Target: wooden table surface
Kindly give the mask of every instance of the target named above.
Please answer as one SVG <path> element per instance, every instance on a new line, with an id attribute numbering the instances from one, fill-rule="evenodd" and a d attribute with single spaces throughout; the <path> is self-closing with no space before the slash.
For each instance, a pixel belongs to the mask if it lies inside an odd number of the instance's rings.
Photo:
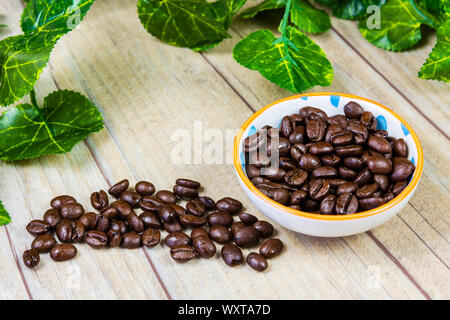
<path id="1" fill-rule="evenodd" d="M 449 140 L 449 86 L 444 83 L 419 79 L 417 73 L 434 45 L 435 37 L 431 34 L 414 49 L 403 53 L 380 51 L 361 37 L 355 22 L 332 18 L 332 31 L 311 37 L 324 49 L 335 70 L 334 83 L 328 88 L 317 87 L 313 90 L 351 93 L 375 100 L 393 109 L 411 124 L 422 142 L 425 156 L 424 172 L 416 193 L 402 212 L 380 227 L 359 235 L 340 238 L 317 238 L 295 233 L 278 226 L 278 237 L 284 241 L 286 249 L 280 257 L 271 260 L 267 272 L 258 273 L 244 265 L 232 269 L 221 262 L 219 255 L 209 260 L 197 259 L 181 266 L 171 259 L 166 247 L 132 250 L 115 249 L 95 250 L 86 245 L 78 245 L 79 255 L 71 262 L 55 263 L 47 256 L 42 255 L 40 264 L 35 270 L 24 267 L 21 257 L 33 239 L 24 229 L 29 220 L 41 218 L 54 195 L 71 194 L 87 206 L 90 192 L 107 187 L 120 179 L 127 178 L 133 183 L 139 180 L 150 180 L 160 189 L 170 189 L 177 177 L 188 177 L 201 181 L 207 194 L 216 199 L 227 195 L 241 199 L 249 212 L 263 218 L 240 189 L 229 158 L 233 134 L 254 111 L 275 100 L 292 95 L 232 60 L 232 47 L 250 32 L 267 26 L 276 27 L 277 20 L 268 15 L 249 21 L 236 17 L 230 31 L 231 37 L 216 48 L 201 54 L 167 45 L 147 34 L 138 20 L 135 0 L 97 0 L 81 25 L 58 43 L 36 89 L 39 100 L 57 88 L 77 90 L 91 98 L 104 115 L 105 129 L 81 142 L 69 154 L 48 156 L 33 160 L 0 165 L 0 195 L 13 220 L 9 225 L 0 228 L 0 299 L 276 299 L 450 299 L 449 200 L 450 147 Z M 224 143 L 227 152 L 221 164 L 181 164 L 171 162 L 171 151 L 180 143 L 173 138 L 177 128 L 193 130 L 197 120 L 205 130 L 214 129 L 232 133 Z M 19 22 L 23 6 L 20 1 L 0 0 L 0 22 L 10 26 L 1 36 L 20 33 Z"/>

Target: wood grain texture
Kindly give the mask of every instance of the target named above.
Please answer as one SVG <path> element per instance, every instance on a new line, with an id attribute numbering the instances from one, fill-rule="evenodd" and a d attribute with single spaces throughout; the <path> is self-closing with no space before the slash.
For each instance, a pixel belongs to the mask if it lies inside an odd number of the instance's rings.
<path id="1" fill-rule="evenodd" d="M 396 89 L 381 74 L 382 57 L 367 64 L 359 47 L 350 46 L 342 37 L 346 26 L 336 26 L 336 30 L 312 38 L 325 50 L 335 69 L 335 79 L 328 91 L 347 92 L 373 99 L 393 108 L 413 126 L 421 139 L 425 153 L 425 171 L 417 192 L 405 210 L 385 224 L 368 233 L 342 238 L 317 238 L 295 233 L 277 226 L 278 235 L 285 243 L 286 249 L 280 257 L 269 261 L 269 270 L 258 274 L 246 266 L 231 268 L 224 265 L 218 256 L 208 260 L 197 259 L 181 266 L 171 259 L 165 246 L 140 250 L 94 250 L 85 245 L 78 245 L 79 257 L 67 263 L 53 263 L 48 256 L 43 256 L 41 265 L 35 270 L 24 269 L 20 261 L 16 264 L 14 255 L 20 256 L 33 238 L 24 229 L 29 219 L 40 217 L 53 196 L 62 193 L 72 194 L 87 206 L 90 192 L 107 186 L 122 178 L 129 178 L 132 183 L 142 179 L 150 180 L 160 189 L 170 189 L 177 177 L 187 177 L 203 182 L 205 194 L 217 199 L 229 195 L 243 201 L 248 211 L 264 218 L 242 193 L 233 172 L 229 153 L 235 132 L 252 113 L 266 104 L 291 94 L 232 61 L 231 51 L 235 43 L 252 31 L 266 26 L 270 18 L 247 21 L 237 18 L 233 24 L 232 37 L 216 48 L 201 55 L 185 49 L 171 47 L 148 35 L 138 22 L 135 0 L 97 0 L 80 26 L 57 44 L 49 65 L 38 84 L 37 91 L 40 99 L 56 88 L 77 90 L 89 96 L 99 108 L 105 118 L 105 129 L 77 145 L 71 153 L 0 166 L 1 196 L 15 220 L 5 229 L 0 229 L 0 267 L 13 275 L 8 279 L 0 278 L 0 298 L 27 298 L 27 286 L 32 298 L 67 299 L 137 298 L 148 299 L 186 298 L 227 299 L 261 298 L 272 299 L 446 299 L 450 298 L 448 264 L 450 235 L 448 205 L 449 142 L 436 127 L 448 123 L 437 115 L 448 97 L 439 92 L 440 97 L 430 101 L 430 112 L 424 117 L 397 89 L 401 86 L 409 87 L 405 74 L 388 77 L 402 83 Z M 179 146 L 178 135 L 192 134 L 201 125 L 204 136 L 218 132 L 224 146 L 220 164 L 206 164 L 195 154 L 184 162 L 173 161 L 173 152 Z M 11 5 L 9 1 L 0 0 L 0 9 L 12 13 L 11 24 L 18 33 L 17 21 L 23 7 Z M 211 141 L 205 140 L 191 148 L 207 152 Z M 411 96 L 427 99 L 423 92 L 412 91 Z M 406 56 L 407 64 L 418 58 Z M 433 125 L 426 117 L 435 120 Z"/>

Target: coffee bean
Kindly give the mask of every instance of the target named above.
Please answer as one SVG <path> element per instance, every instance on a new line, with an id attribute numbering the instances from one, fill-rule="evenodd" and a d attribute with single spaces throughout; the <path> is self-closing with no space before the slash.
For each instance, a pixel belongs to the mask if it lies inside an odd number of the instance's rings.
<path id="1" fill-rule="evenodd" d="M 173 192 L 166 190 L 161 190 L 156 193 L 156 198 L 160 200 L 166 204 L 175 204 L 177 200 L 176 196 Z"/>
<path id="2" fill-rule="evenodd" d="M 330 143 L 324 142 L 317 142 L 311 144 L 308 149 L 310 153 L 311 153 L 315 155 L 323 154 L 327 154 L 333 152 L 334 148 L 333 147 Z"/>
<path id="3" fill-rule="evenodd" d="M 239 201 L 233 198 L 229 197 L 227 197 L 220 199 L 216 204 L 216 206 L 218 210 L 227 212 L 230 214 L 235 214 L 241 211 L 243 207 L 242 203 Z"/>
<path id="4" fill-rule="evenodd" d="M 228 213 L 224 211 L 217 211 L 208 215 L 207 220 L 209 225 L 221 225 L 226 227 L 230 227 L 232 225 L 233 221 L 233 217 Z"/>
<path id="5" fill-rule="evenodd" d="M 247 225 L 244 222 L 240 221 L 237 221 L 233 222 L 233 223 L 231 227 L 231 231 L 233 235 L 234 237 L 236 233 L 241 229 Z"/>
<path id="6" fill-rule="evenodd" d="M 209 197 L 205 196 L 201 196 L 197 198 L 205 207 L 207 211 L 214 210 L 216 208 L 216 204 L 214 200 Z"/>
<path id="7" fill-rule="evenodd" d="M 414 165 L 411 161 L 406 158 L 398 157 L 397 157 L 393 159 L 393 168 L 391 176 L 390 175 L 391 180 L 396 181 L 404 180 L 411 176 L 415 169 Z"/>
<path id="8" fill-rule="evenodd" d="M 178 197 L 188 199 L 193 199 L 198 197 L 198 191 L 195 189 L 179 185 L 175 185 L 173 188 L 173 191 Z"/>
<path id="9" fill-rule="evenodd" d="M 344 112 L 346 117 L 349 118 L 360 118 L 364 110 L 358 103 L 351 101 L 344 106 Z"/>
<path id="10" fill-rule="evenodd" d="M 385 203 L 385 200 L 383 198 L 379 197 L 367 197 L 369 198 L 364 198 L 359 200 L 359 206 L 361 207 L 362 211 L 369 210 L 380 206 Z"/>
<path id="11" fill-rule="evenodd" d="M 159 206 L 158 214 L 162 221 L 168 223 L 173 222 L 177 216 L 175 209 L 170 205 L 164 205 L 160 207 Z"/>
<path id="12" fill-rule="evenodd" d="M 392 194 L 395 196 L 399 195 L 406 187 L 408 185 L 408 181 L 406 180 L 399 180 L 401 181 L 397 181 L 392 185 L 391 190 Z"/>
<path id="13" fill-rule="evenodd" d="M 85 231 L 85 227 L 83 223 L 79 221 L 77 221 L 73 227 L 72 230 L 72 242 L 82 242 L 84 241 Z"/>
<path id="14" fill-rule="evenodd" d="M 255 227 L 251 226 L 246 226 L 237 231 L 235 235 L 235 244 L 241 247 L 251 247 L 257 245 L 261 237 L 261 233 Z"/>
<path id="15" fill-rule="evenodd" d="M 320 158 L 310 153 L 305 153 L 300 157 L 299 164 L 300 168 L 301 168 L 309 172 L 311 172 L 320 166 L 321 164 Z"/>
<path id="16" fill-rule="evenodd" d="M 199 227 L 200 228 L 194 228 L 191 232 L 191 238 L 193 239 L 197 237 L 201 236 L 209 238 L 209 234 L 207 230 L 203 228 Z"/>
<path id="17" fill-rule="evenodd" d="M 155 191 L 155 187 L 151 182 L 143 181 L 139 181 L 135 186 L 135 191 L 141 195 L 144 196 L 149 196 L 153 195 Z"/>
<path id="18" fill-rule="evenodd" d="M 320 200 L 324 198 L 325 196 L 329 194 L 330 190 L 330 185 L 328 181 L 324 179 L 317 179 L 310 185 L 310 189 L 309 194 L 312 199 L 316 200 Z"/>
<path id="19" fill-rule="evenodd" d="M 335 195 L 330 195 L 327 195 L 322 201 L 320 205 L 320 212 L 327 215 L 334 214 L 335 210 L 335 206 L 337 198 Z"/>
<path id="20" fill-rule="evenodd" d="M 193 246 L 198 255 L 199 255 L 203 258 L 210 258 L 214 256 L 216 252 L 216 247 L 214 243 L 209 237 L 202 236 L 198 236 L 193 239 Z"/>
<path id="21" fill-rule="evenodd" d="M 119 211 L 115 205 L 117 203 L 114 203 L 105 207 L 101 210 L 101 215 L 109 219 L 114 219 L 119 215 Z M 120 201 L 124 204 L 125 204 L 131 209 L 128 204 L 123 201 L 119 200 Z M 120 217 L 121 218 L 125 218 L 125 216 L 121 214 Z M 129 212 L 130 211 L 125 211 L 128 213 L 126 213 L 128 216 Z"/>
<path id="22" fill-rule="evenodd" d="M 290 116 L 286 116 L 282 118 L 280 127 L 280 131 L 283 136 L 287 138 L 289 137 L 293 129 L 293 126 L 292 121 Z"/>
<path id="23" fill-rule="evenodd" d="M 51 248 L 57 244 L 56 240 L 55 239 L 52 235 L 48 234 L 44 234 L 39 236 L 34 239 L 31 245 L 31 248 L 35 250 L 39 253 L 46 253 L 50 252 Z"/>
<path id="24" fill-rule="evenodd" d="M 62 218 L 59 212 L 59 210 L 55 209 L 50 209 L 46 211 L 43 217 L 43 220 L 49 224 L 53 228 L 55 228 L 57 224 L 61 221 Z"/>
<path id="25" fill-rule="evenodd" d="M 164 202 L 156 198 L 149 196 L 143 196 L 140 202 L 139 201 L 139 206 L 142 210 L 155 213 L 158 213 L 159 207 L 165 204 Z"/>
<path id="26" fill-rule="evenodd" d="M 301 169 L 294 169 L 287 172 L 284 177 L 285 182 L 290 186 L 295 187 L 299 187 L 305 182 L 308 177 L 308 173 L 305 171 Z"/>
<path id="27" fill-rule="evenodd" d="M 229 229 L 224 226 L 220 225 L 212 225 L 209 230 L 209 234 L 211 239 L 218 243 L 223 244 L 230 242 L 233 240 L 233 235 Z"/>
<path id="28" fill-rule="evenodd" d="M 77 251 L 76 247 L 71 244 L 57 244 L 52 248 L 50 252 L 50 256 L 53 260 L 58 262 L 65 261 L 72 259 L 77 255 Z"/>
<path id="29" fill-rule="evenodd" d="M 180 178 L 175 181 L 176 185 L 189 188 L 191 189 L 195 189 L 195 190 L 200 188 L 200 186 L 201 186 L 199 182 L 187 179 L 181 178 Z"/>
<path id="30" fill-rule="evenodd" d="M 340 215 L 351 214 L 356 213 L 358 209 L 358 202 L 357 197 L 350 193 L 343 193 L 337 198 L 335 207 L 336 209 L 336 213 Z"/>
<path id="31" fill-rule="evenodd" d="M 259 250 L 260 254 L 266 258 L 269 259 L 274 257 L 280 254 L 283 248 L 283 244 L 282 241 L 276 238 L 272 238 L 263 242 Z"/>
<path id="32" fill-rule="evenodd" d="M 252 225 L 258 221 L 258 218 L 255 216 L 251 214 L 247 213 L 242 213 L 239 215 L 239 219 L 244 223 L 247 225 Z M 233 222 L 232 220 L 231 224 Z"/>
<path id="33" fill-rule="evenodd" d="M 258 186 L 258 190 L 260 191 L 265 195 L 273 200 L 282 204 L 286 204 L 288 202 L 289 198 L 289 191 L 282 187 L 274 188 L 266 184 L 262 184 Z"/>
<path id="34" fill-rule="evenodd" d="M 109 204 L 109 201 L 107 193 L 103 190 L 98 191 L 100 192 L 96 192 L 92 193 L 90 199 L 92 207 L 98 210 L 100 210 L 105 207 Z"/>
<path id="35" fill-rule="evenodd" d="M 158 229 L 162 228 L 162 224 L 161 220 L 157 214 L 150 212 L 144 212 L 138 216 L 143 223 L 145 228 L 153 228 Z"/>
<path id="36" fill-rule="evenodd" d="M 60 209 L 60 213 L 63 218 L 66 219 L 74 220 L 80 218 L 84 213 L 84 209 L 82 205 L 78 203 L 70 203 L 65 205 Z"/>
<path id="37" fill-rule="evenodd" d="M 375 174 L 373 177 L 374 182 L 376 182 L 381 190 L 384 191 L 385 191 L 388 189 L 389 185 L 389 178 L 385 175 L 381 175 Z"/>
<path id="38" fill-rule="evenodd" d="M 206 207 L 204 206 L 202 202 L 197 199 L 196 200 L 192 200 L 187 203 L 186 205 L 186 209 L 189 214 L 197 216 L 203 216 L 206 211 Z"/>
<path id="39" fill-rule="evenodd" d="M 87 230 L 91 230 L 96 228 L 99 215 L 93 212 L 89 212 L 84 214 L 77 220 L 84 225 L 86 231 Z"/>
<path id="40" fill-rule="evenodd" d="M 107 217 L 100 215 L 97 220 L 97 223 L 96 230 L 106 233 L 110 228 L 110 221 Z"/>
<path id="41" fill-rule="evenodd" d="M 180 217 L 186 214 L 186 210 L 181 206 L 180 205 L 172 204 L 173 205 L 169 205 L 175 210 L 176 216 Z"/>
<path id="42" fill-rule="evenodd" d="M 306 132 L 308 137 L 311 141 L 316 142 L 322 140 L 325 134 L 326 127 L 326 123 L 323 119 L 319 117 L 320 118 L 314 118 L 308 121 L 306 127 Z"/>
<path id="43" fill-rule="evenodd" d="M 133 231 L 137 233 L 140 233 L 144 231 L 144 223 L 134 212 L 127 217 L 127 221 L 129 228 Z"/>
<path id="44" fill-rule="evenodd" d="M 129 230 L 128 226 L 125 222 L 118 220 L 112 220 L 110 226 L 110 230 L 112 230 L 120 232 L 122 234 L 127 233 Z M 145 226 L 145 221 L 144 224 Z"/>
<path id="45" fill-rule="evenodd" d="M 161 235 L 160 236 L 160 231 L 157 229 L 151 228 L 149 228 L 145 230 L 142 235 L 142 242 L 143 246 L 149 247 L 153 247 L 159 244 Z"/>
<path id="46" fill-rule="evenodd" d="M 260 232 L 262 238 L 266 238 L 272 236 L 274 229 L 273 225 L 266 221 L 261 220 L 256 222 L 253 225 L 254 228 Z"/>
<path id="47" fill-rule="evenodd" d="M 221 256 L 223 260 L 227 265 L 231 266 L 235 266 L 243 263 L 243 257 L 242 252 L 240 248 L 233 244 L 226 244 L 222 247 L 221 252 Z"/>
<path id="48" fill-rule="evenodd" d="M 345 183 L 338 187 L 336 192 L 338 196 L 344 193 L 354 193 L 358 189 L 358 185 L 356 183 L 352 182 L 345 182 Z"/>
<path id="49" fill-rule="evenodd" d="M 86 237 L 85 242 L 90 246 L 93 248 L 97 249 L 106 247 L 108 240 L 107 234 L 104 232 L 96 230 L 91 230 L 86 233 Z"/>
<path id="50" fill-rule="evenodd" d="M 176 232 L 181 232 L 183 231 L 183 227 L 178 220 L 175 220 L 171 222 L 166 222 L 163 224 L 163 228 L 169 233 Z"/>
<path id="51" fill-rule="evenodd" d="M 400 138 L 401 139 L 396 139 L 394 142 L 393 147 L 395 155 L 399 157 L 403 157 L 406 158 L 408 154 L 408 151 L 407 146 L 404 139 Z"/>
<path id="52" fill-rule="evenodd" d="M 392 170 L 392 162 L 391 160 L 381 156 L 374 156 L 370 157 L 367 163 L 370 171 L 375 174 L 389 174 Z"/>
<path id="53" fill-rule="evenodd" d="M 111 247 L 119 247 L 122 241 L 122 233 L 119 231 L 111 229 L 111 230 L 108 231 L 107 236 L 110 248 Z"/>
<path id="54" fill-rule="evenodd" d="M 39 264 L 40 260 L 39 252 L 38 251 L 34 249 L 29 249 L 31 250 L 26 250 L 23 254 L 23 261 L 26 267 L 27 266 L 29 268 L 33 268 L 37 266 Z"/>
<path id="55" fill-rule="evenodd" d="M 129 232 L 122 235 L 122 242 L 121 246 L 122 248 L 131 249 L 135 249 L 140 247 L 141 245 L 141 236 L 138 234 L 133 232 Z"/>
<path id="56" fill-rule="evenodd" d="M 367 140 L 367 145 L 378 152 L 383 153 L 390 153 L 392 150 L 391 143 L 390 145 L 389 141 L 382 137 L 375 135 L 369 135 L 368 142 Z"/>
<path id="57" fill-rule="evenodd" d="M 73 227 L 72 222 L 66 219 L 63 219 L 57 224 L 56 229 L 56 234 L 58 238 L 61 242 L 67 243 L 72 241 L 73 233 Z"/>
<path id="58" fill-rule="evenodd" d="M 372 177 L 372 175 L 369 170 L 367 166 L 365 169 L 360 172 L 354 180 L 353 182 L 354 182 L 360 186 L 369 183 Z"/>
<path id="59" fill-rule="evenodd" d="M 142 197 L 139 193 L 132 191 L 123 191 L 120 196 L 120 200 L 124 201 L 129 204 L 132 208 L 137 208 L 139 205 L 140 200 L 141 202 Z"/>
<path id="60" fill-rule="evenodd" d="M 49 232 L 51 228 L 51 226 L 49 223 L 42 220 L 32 220 L 27 226 L 26 228 L 29 233 L 35 236 L 41 235 L 45 234 Z"/>
<path id="61" fill-rule="evenodd" d="M 335 148 L 335 151 L 338 156 L 343 157 L 354 157 L 362 154 L 364 149 L 363 148 L 361 145 L 347 145 L 345 146 L 340 146 Z"/>
<path id="62" fill-rule="evenodd" d="M 125 179 L 121 181 L 112 186 L 108 191 L 109 194 L 116 198 L 120 198 L 121 194 L 127 190 L 129 186 L 129 181 L 126 179 Z"/>
<path id="63" fill-rule="evenodd" d="M 55 198 L 51 200 L 50 204 L 52 208 L 60 210 L 64 205 L 71 203 L 75 203 L 77 202 L 76 199 L 71 196 L 65 195 L 60 195 L 62 196 L 55 197 Z"/>
<path id="64" fill-rule="evenodd" d="M 378 184 L 376 183 L 372 183 L 374 184 L 368 184 L 361 187 L 356 190 L 355 195 L 359 198 L 367 198 L 373 196 L 373 195 L 378 189 Z"/>
<path id="65" fill-rule="evenodd" d="M 336 169 L 334 167 L 328 166 L 321 166 L 317 168 L 312 172 L 312 177 L 317 179 L 321 179 L 321 178 L 325 179 L 337 177 L 338 173 Z"/>
<path id="66" fill-rule="evenodd" d="M 170 249 L 170 253 L 172 258 L 176 261 L 180 263 L 184 263 L 192 259 L 196 256 L 196 253 L 193 247 L 189 246 L 182 246 Z"/>
<path id="67" fill-rule="evenodd" d="M 195 216 L 190 214 L 185 214 L 179 217 L 179 221 L 183 226 L 193 228 L 200 227 L 206 224 L 207 222 L 206 218 L 202 217 Z"/>
<path id="68" fill-rule="evenodd" d="M 247 256 L 246 262 L 251 268 L 259 272 L 261 272 L 267 269 L 268 265 L 266 258 L 262 255 L 254 252 L 250 252 Z"/>
<path id="69" fill-rule="evenodd" d="M 337 166 L 341 163 L 341 158 L 338 156 L 334 154 L 328 154 L 330 155 L 325 155 L 321 157 L 321 161 L 323 165 L 328 166 L 336 167 Z"/>

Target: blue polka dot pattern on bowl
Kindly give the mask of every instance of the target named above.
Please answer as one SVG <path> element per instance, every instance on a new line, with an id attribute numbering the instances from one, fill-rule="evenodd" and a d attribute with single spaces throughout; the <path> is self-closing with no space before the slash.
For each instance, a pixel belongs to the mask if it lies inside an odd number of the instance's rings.
<path id="1" fill-rule="evenodd" d="M 340 96 L 335 95 L 331 95 L 330 97 L 330 101 L 333 106 L 337 108 L 339 104 L 340 98 Z"/>
<path id="2" fill-rule="evenodd" d="M 401 127 L 406 137 L 409 133 L 410 133 L 408 129 L 405 127 L 403 123 L 401 123 Z"/>
<path id="3" fill-rule="evenodd" d="M 380 115 L 376 118 L 377 120 L 377 129 L 386 130 L 387 130 L 387 123 L 385 117 L 381 115 Z"/>

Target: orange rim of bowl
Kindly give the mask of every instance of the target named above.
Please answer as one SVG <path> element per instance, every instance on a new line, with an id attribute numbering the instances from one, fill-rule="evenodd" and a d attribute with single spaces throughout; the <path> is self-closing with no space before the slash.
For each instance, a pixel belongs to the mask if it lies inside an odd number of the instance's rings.
<path id="1" fill-rule="evenodd" d="M 303 94 L 293 96 L 278 100 L 264 107 L 253 114 L 241 127 L 234 141 L 233 156 L 234 167 L 240 178 L 249 189 L 258 197 L 270 205 L 290 214 L 312 219 L 337 221 L 363 218 L 384 212 L 403 200 L 414 190 L 420 179 L 423 168 L 423 152 L 421 144 L 415 132 L 407 122 L 392 110 L 372 100 L 354 95 L 342 93 L 328 92 L 317 92 L 313 93 Z M 301 211 L 290 208 L 272 200 L 257 189 L 251 182 L 244 172 L 240 161 L 239 150 L 239 144 L 245 131 L 252 122 L 267 109 L 284 101 L 296 99 L 307 96 L 329 96 L 336 95 L 354 99 L 362 100 L 376 105 L 386 110 L 399 120 L 409 131 L 417 148 L 418 156 L 416 168 L 413 176 L 408 185 L 400 194 L 390 201 L 376 208 L 369 210 L 349 215 L 326 215 Z"/>

